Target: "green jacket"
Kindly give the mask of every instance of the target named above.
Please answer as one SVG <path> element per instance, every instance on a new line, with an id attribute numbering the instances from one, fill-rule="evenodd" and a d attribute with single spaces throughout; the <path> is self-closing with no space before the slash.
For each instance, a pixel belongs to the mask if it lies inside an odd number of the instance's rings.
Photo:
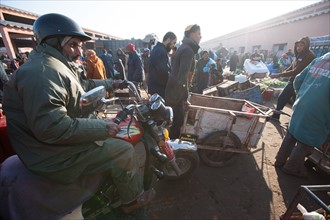
<path id="1" fill-rule="evenodd" d="M 98 140 L 105 140 L 108 136 L 106 126 L 106 122 L 100 119 L 95 119 L 79 118 L 79 100 L 82 94 L 86 91 L 100 85 L 104 85 L 108 91 L 112 90 L 112 80 L 89 80 L 83 81 L 77 72 L 74 64 L 68 62 L 64 56 L 58 51 L 52 47 L 47 46 L 40 46 L 30 54 L 28 61 L 17 70 L 4 88 L 4 93 L 3 108 L 6 115 L 8 131 L 11 143 L 18 155 L 27 167 L 30 170 L 41 175 L 45 175 L 52 179 L 69 183 L 84 172 L 84 168 L 81 164 L 87 157 L 89 152 L 98 147 L 94 142 Z"/>

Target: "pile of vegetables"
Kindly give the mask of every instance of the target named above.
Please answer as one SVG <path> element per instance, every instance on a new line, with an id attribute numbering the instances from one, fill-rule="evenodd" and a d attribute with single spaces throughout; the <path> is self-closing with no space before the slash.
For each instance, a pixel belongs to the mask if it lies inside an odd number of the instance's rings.
<path id="1" fill-rule="evenodd" d="M 260 86 L 261 92 L 262 93 L 269 88 L 284 88 L 286 86 L 287 82 L 280 81 L 276 79 L 274 80 L 268 81 L 264 81 L 257 84 Z"/>
<path id="2" fill-rule="evenodd" d="M 285 85 L 288 83 L 286 82 L 281 81 L 275 80 L 277 81 L 265 81 L 260 83 L 268 87 L 278 88 L 285 87 Z"/>

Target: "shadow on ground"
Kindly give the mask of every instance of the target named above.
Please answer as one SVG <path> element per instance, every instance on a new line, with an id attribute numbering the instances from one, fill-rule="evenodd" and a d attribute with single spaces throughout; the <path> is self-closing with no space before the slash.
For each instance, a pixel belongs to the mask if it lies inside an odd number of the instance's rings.
<path id="1" fill-rule="evenodd" d="M 269 219 L 270 211 L 269 205 L 272 199 L 272 194 L 263 177 L 262 168 L 258 167 L 253 155 L 243 154 L 238 154 L 228 166 L 221 168 L 212 168 L 202 164 L 191 179 L 178 181 L 163 181 L 159 183 L 156 189 L 158 193 L 150 208 L 150 220 L 163 219 L 230 219 Z"/>

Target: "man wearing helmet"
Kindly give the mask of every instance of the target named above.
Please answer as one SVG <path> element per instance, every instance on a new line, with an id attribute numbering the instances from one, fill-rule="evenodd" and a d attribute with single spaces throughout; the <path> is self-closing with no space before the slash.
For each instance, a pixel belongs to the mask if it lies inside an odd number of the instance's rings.
<path id="1" fill-rule="evenodd" d="M 36 174 L 44 176 L 53 181 L 63 184 L 71 184 L 82 176 L 93 178 L 95 174 L 101 174 L 105 177 L 111 175 L 113 181 L 116 185 L 123 205 L 122 209 L 126 213 L 132 212 L 148 203 L 156 195 L 153 190 L 144 192 L 142 179 L 137 171 L 133 145 L 121 140 L 110 138 L 120 131 L 120 127 L 111 120 L 80 118 L 79 111 L 79 100 L 82 94 L 91 89 L 103 85 L 109 93 L 114 89 L 118 88 L 121 81 L 105 80 L 83 80 L 77 70 L 76 61 L 82 54 L 82 48 L 83 42 L 91 39 L 76 22 L 65 16 L 58 14 L 45 14 L 37 19 L 34 24 L 33 29 L 38 45 L 30 55 L 28 61 L 16 71 L 4 89 L 3 109 L 7 117 L 8 134 L 18 156 L 29 170 Z M 53 210 L 55 216 L 64 215 L 67 210 L 74 207 L 65 207 L 66 210 Z M 83 202 L 91 196 L 91 191 L 82 195 L 77 200 Z M 98 187 L 101 181 L 88 181 Z M 94 187 L 86 186 L 87 190 Z M 29 219 L 26 215 L 22 218 Z M 104 140 L 101 144 L 99 140 Z"/>

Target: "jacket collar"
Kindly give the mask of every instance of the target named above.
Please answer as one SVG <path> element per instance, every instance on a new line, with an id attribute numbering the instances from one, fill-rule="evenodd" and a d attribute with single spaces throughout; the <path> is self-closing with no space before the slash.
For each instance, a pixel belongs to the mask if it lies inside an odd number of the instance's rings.
<path id="1" fill-rule="evenodd" d="M 194 39 L 188 37 L 184 37 L 182 41 L 183 44 L 186 44 L 190 46 L 194 52 L 196 54 L 198 51 L 200 47 L 197 43 L 197 42 L 193 40 Z"/>

